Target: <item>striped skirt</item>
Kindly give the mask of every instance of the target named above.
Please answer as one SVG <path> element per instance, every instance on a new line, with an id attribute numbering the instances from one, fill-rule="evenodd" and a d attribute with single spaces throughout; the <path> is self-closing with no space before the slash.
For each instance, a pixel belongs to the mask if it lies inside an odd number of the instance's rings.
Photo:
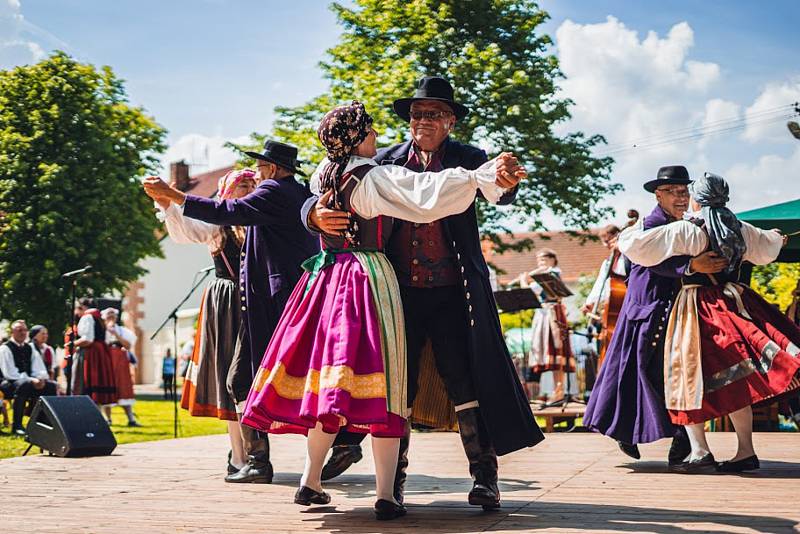
<path id="1" fill-rule="evenodd" d="M 240 302 L 239 291 L 235 281 L 219 278 L 210 282 L 203 295 L 192 357 L 188 367 L 181 397 L 181 406 L 193 416 L 216 417 L 223 420 L 237 421 L 235 403 L 226 386 L 228 373 L 234 354 L 241 325 Z"/>
<path id="2" fill-rule="evenodd" d="M 399 288 L 393 269 L 384 254 L 379 252 L 336 252 L 324 251 L 304 265 L 308 270 L 293 291 L 255 377 L 241 422 L 259 430 L 275 433 L 305 433 L 319 422 L 325 432 L 336 433 L 343 426 L 350 430 L 385 437 L 402 437 L 407 413 L 407 388 L 405 332 Z"/>

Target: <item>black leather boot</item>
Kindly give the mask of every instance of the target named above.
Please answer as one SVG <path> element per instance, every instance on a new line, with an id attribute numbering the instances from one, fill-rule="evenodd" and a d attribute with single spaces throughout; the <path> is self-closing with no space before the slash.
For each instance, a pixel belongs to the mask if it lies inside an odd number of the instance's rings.
<path id="1" fill-rule="evenodd" d="M 691 444 L 684 426 L 679 426 L 673 438 L 668 455 L 668 466 L 676 466 L 682 464 L 687 457 L 691 454 Z"/>
<path id="2" fill-rule="evenodd" d="M 321 480 L 326 481 L 336 477 L 342 474 L 352 465 L 361 460 L 363 456 L 361 445 L 333 445 L 331 455 L 321 473 Z"/>
<path id="3" fill-rule="evenodd" d="M 247 458 L 247 463 L 238 471 L 225 477 L 225 481 L 231 483 L 272 483 L 274 473 L 272 465 L 269 459 L 269 445 L 268 438 L 250 427 L 244 425 L 240 425 L 242 433 L 244 448 Z"/>
<path id="4" fill-rule="evenodd" d="M 406 420 L 405 432 L 400 441 L 398 460 L 394 483 L 394 489 L 393 494 L 396 501 L 402 505 L 404 501 L 404 488 L 407 477 L 407 468 L 409 464 L 408 454 L 410 443 L 410 438 L 411 428 L 410 423 Z"/>
<path id="5" fill-rule="evenodd" d="M 469 505 L 482 506 L 485 510 L 496 509 L 500 507 L 500 492 L 498 486 L 498 465 L 496 453 L 492 445 L 478 408 L 471 408 L 457 412 L 460 434 L 466 455 L 469 461 L 470 473 L 473 479 L 473 487 L 468 496 Z"/>

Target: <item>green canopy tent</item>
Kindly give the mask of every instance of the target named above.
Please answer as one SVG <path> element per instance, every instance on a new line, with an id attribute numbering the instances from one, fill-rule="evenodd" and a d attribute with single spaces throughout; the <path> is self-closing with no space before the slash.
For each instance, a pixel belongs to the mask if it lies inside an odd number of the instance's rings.
<path id="1" fill-rule="evenodd" d="M 786 234 L 790 234 L 800 231 L 800 198 L 792 201 L 785 202 L 743 212 L 736 214 L 738 218 L 762 229 L 770 229 L 777 228 Z M 800 262 L 800 234 L 790 237 L 788 244 L 781 252 L 777 260 L 781 262 Z"/>

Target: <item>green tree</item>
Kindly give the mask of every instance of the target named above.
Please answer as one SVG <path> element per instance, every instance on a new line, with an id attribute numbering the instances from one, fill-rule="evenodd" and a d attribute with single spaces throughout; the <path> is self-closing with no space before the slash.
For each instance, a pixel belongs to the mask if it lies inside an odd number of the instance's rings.
<path id="1" fill-rule="evenodd" d="M 481 201 L 478 206 L 481 228 L 499 249 L 528 247 L 529 242 L 504 243 L 499 240 L 509 221 L 518 220 L 533 229 L 543 228 L 541 214 L 546 208 L 561 218 L 567 226 L 585 228 L 596 224 L 609 214 L 597 205 L 600 199 L 621 189 L 609 179 L 612 159 L 591 157 L 592 147 L 605 142 L 601 136 L 578 133 L 556 135 L 555 128 L 570 118 L 570 100 L 558 96 L 557 81 L 561 76 L 556 57 L 550 53 L 551 39 L 538 31 L 549 16 L 530 0 L 356 0 L 352 8 L 335 3 L 331 6 L 344 30 L 339 44 L 328 50 L 326 59 L 319 64 L 330 83 L 330 91 L 297 108 L 278 107 L 272 136 L 297 145 L 306 159 L 318 162 L 323 155 L 314 130 L 323 114 L 337 104 L 356 99 L 363 101 L 374 118 L 384 144 L 404 141 L 408 127 L 391 109 L 392 100 L 411 95 L 421 75 L 444 75 L 454 84 L 457 98 L 471 108 L 471 114 L 457 124 L 454 136 L 461 141 L 515 152 L 528 168 L 531 177 L 523 183 L 514 206 L 502 210 Z"/>
<path id="2" fill-rule="evenodd" d="M 158 223 L 152 215 L 152 205 L 142 191 L 138 177 L 158 170 L 157 153 L 164 151 L 164 130 L 140 108 L 129 106 L 123 85 L 108 66 L 100 69 L 77 62 L 61 51 L 36 64 L 0 72 L 0 318 L 22 318 L 60 330 L 66 322 L 68 289 L 59 273 L 92 264 L 93 273 L 81 279 L 81 291 L 98 295 L 122 288 L 145 272 L 137 264 L 143 257 L 161 254 L 154 232 Z"/>

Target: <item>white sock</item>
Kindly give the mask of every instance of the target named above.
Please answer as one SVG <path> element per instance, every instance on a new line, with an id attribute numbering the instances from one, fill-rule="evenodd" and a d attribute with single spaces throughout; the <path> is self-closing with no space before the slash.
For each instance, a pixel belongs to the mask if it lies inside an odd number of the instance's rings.
<path id="1" fill-rule="evenodd" d="M 377 499 L 383 499 L 397 504 L 393 494 L 395 475 L 397 466 L 400 443 L 400 438 L 384 438 L 372 436 L 371 440 L 376 477 L 376 493 Z"/>
<path id="2" fill-rule="evenodd" d="M 316 427 L 309 430 L 307 442 L 307 454 L 304 472 L 301 478 L 301 486 L 306 486 L 316 491 L 322 491 L 321 478 L 321 473 L 324 463 L 325 458 L 334 441 L 337 434 L 329 434 L 324 432 L 320 423 L 317 423 Z"/>
<path id="3" fill-rule="evenodd" d="M 238 421 L 228 421 L 228 432 L 232 450 L 231 463 L 234 467 L 241 469 L 244 465 L 246 461 L 242 436 L 240 426 Z"/>
<path id="4" fill-rule="evenodd" d="M 710 452 L 710 448 L 707 442 L 703 423 L 698 424 L 686 425 L 685 427 L 691 446 L 691 452 L 688 460 L 698 460 Z"/>

